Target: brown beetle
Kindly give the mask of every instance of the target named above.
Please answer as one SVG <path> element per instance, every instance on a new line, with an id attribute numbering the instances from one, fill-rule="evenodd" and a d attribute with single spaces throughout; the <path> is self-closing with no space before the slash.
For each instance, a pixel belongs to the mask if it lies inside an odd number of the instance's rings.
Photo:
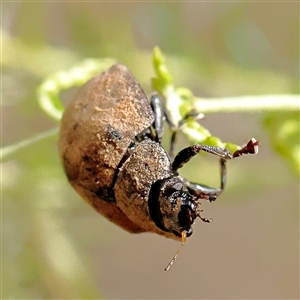
<path id="1" fill-rule="evenodd" d="M 166 115 L 161 102 L 157 95 L 152 96 L 149 102 L 141 87 L 135 78 L 123 64 L 116 64 L 104 72 L 93 78 L 82 87 L 77 95 L 67 108 L 62 119 L 60 135 L 58 145 L 62 161 L 67 177 L 74 188 L 91 206 L 108 219 L 131 233 L 150 232 L 157 233 L 166 237 L 181 240 L 183 244 L 186 238 L 192 234 L 192 226 L 197 216 L 206 222 L 211 221 L 200 216 L 200 199 L 205 199 L 211 202 L 215 201 L 225 187 L 226 177 L 226 160 L 247 153 L 256 153 L 258 143 L 254 138 L 243 148 L 232 154 L 226 149 L 204 145 L 196 145 L 190 146 L 180 151 L 172 162 L 169 156 L 161 144 L 163 119 Z M 211 153 L 220 157 L 221 170 L 221 188 L 213 188 L 191 182 L 179 176 L 178 169 L 187 162 L 201 150 Z"/>

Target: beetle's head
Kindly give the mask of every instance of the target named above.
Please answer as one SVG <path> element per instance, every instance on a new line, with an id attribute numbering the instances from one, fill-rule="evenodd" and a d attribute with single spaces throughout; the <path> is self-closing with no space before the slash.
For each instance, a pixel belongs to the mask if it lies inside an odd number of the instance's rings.
<path id="1" fill-rule="evenodd" d="M 149 202 L 150 213 L 151 217 L 158 227 L 164 231 L 172 233 L 181 238 L 184 231 L 187 238 L 193 233 L 192 226 L 195 220 L 199 215 L 198 203 L 195 197 L 190 194 L 182 181 L 179 177 L 175 176 L 170 178 L 159 181 L 153 185 L 150 193 Z"/>

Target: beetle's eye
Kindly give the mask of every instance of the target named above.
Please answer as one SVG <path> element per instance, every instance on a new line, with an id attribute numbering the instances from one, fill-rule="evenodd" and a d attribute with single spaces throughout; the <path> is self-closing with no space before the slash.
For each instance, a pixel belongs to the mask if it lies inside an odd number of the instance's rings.
<path id="1" fill-rule="evenodd" d="M 180 226 L 181 226 L 186 230 L 185 228 L 188 228 L 193 224 L 196 217 L 196 214 L 187 206 L 182 205 L 181 208 L 181 209 L 178 215 L 178 219 Z"/>

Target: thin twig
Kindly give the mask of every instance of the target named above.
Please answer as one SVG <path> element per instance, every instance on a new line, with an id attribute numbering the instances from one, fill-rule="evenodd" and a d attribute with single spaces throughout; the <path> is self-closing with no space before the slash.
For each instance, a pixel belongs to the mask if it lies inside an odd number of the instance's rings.
<path id="1" fill-rule="evenodd" d="M 230 112 L 254 112 L 283 111 L 300 111 L 300 99 L 299 95 L 287 94 L 279 95 L 240 96 L 236 97 L 216 98 L 210 98 L 206 99 L 202 98 L 195 98 L 194 108 L 198 111 L 203 113 Z"/>
<path id="2" fill-rule="evenodd" d="M 2 147 L 0 150 L 0 161 L 4 161 L 8 159 L 14 154 L 18 151 L 27 147 L 37 142 L 47 138 L 53 136 L 58 133 L 58 127 L 40 133 L 33 137 L 15 143 L 8 146 Z"/>

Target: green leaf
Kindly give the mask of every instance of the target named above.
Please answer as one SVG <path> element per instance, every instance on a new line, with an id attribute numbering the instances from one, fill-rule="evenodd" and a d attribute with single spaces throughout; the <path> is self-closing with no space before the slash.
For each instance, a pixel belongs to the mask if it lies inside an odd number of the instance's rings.
<path id="1" fill-rule="evenodd" d="M 283 157 L 293 171 L 300 177 L 300 117 L 299 112 L 286 112 L 282 113 L 269 113 L 265 119 L 264 124 L 269 134 L 270 139 L 272 145 L 274 149 L 279 155 Z"/>
<path id="2" fill-rule="evenodd" d="M 173 78 L 171 74 L 167 68 L 165 62 L 165 57 L 161 51 L 159 47 L 155 47 L 153 51 L 153 64 L 156 76 L 158 76 L 152 79 L 152 83 L 155 90 L 156 90 L 162 94 L 164 94 L 168 88 L 168 87 L 173 85 Z"/>
<path id="3" fill-rule="evenodd" d="M 202 126 L 197 119 L 197 112 L 195 109 L 195 104 L 196 100 L 201 104 L 202 100 L 201 98 L 195 98 L 191 90 L 185 87 L 175 88 L 173 84 L 173 77 L 169 71 L 165 63 L 166 59 L 161 50 L 157 47 L 155 47 L 153 53 L 153 63 L 156 77 L 152 78 L 152 84 L 154 89 L 159 93 L 164 96 L 165 102 L 165 106 L 169 114 L 169 116 L 173 124 L 181 130 L 188 138 L 192 144 L 205 144 L 213 146 L 224 147 L 228 148 L 232 153 L 239 149 L 239 146 L 229 142 L 225 143 L 218 137 L 212 136 L 209 130 Z M 204 117 L 204 115 L 200 109 L 198 115 Z M 189 114 L 196 117 L 188 116 Z"/>

